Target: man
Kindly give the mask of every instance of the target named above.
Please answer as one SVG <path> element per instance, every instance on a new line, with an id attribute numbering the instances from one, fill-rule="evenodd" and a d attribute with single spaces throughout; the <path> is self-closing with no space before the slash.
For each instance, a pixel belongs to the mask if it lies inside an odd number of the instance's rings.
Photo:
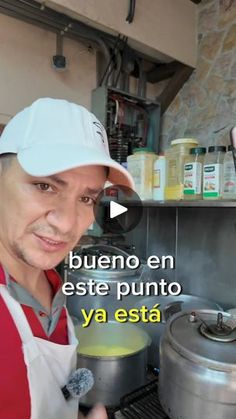
<path id="1" fill-rule="evenodd" d="M 94 203 L 106 180 L 115 183 L 133 187 L 132 180 L 127 171 L 110 158 L 105 130 L 96 118 L 84 108 L 66 101 L 46 98 L 38 100 L 18 114 L 9 122 L 0 139 L 0 327 L 1 333 L 0 360 L 0 419 L 76 419 L 78 414 L 78 405 L 75 399 L 65 401 L 61 389 L 66 383 L 71 373 L 76 367 L 76 341 L 72 324 L 65 307 L 65 301 L 61 289 L 61 280 L 53 269 L 61 261 L 75 245 L 94 219 L 93 210 Z M 90 415 L 90 419 L 106 419 L 106 414 L 103 406 L 98 406 Z"/>

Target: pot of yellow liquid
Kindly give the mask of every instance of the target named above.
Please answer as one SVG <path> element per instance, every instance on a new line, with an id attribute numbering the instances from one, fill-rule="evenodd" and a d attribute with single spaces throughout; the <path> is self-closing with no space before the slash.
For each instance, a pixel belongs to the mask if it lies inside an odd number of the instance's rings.
<path id="1" fill-rule="evenodd" d="M 98 402 L 110 407 L 119 406 L 121 397 L 141 386 L 146 384 L 147 349 L 151 342 L 148 334 L 137 326 L 129 323 L 120 323 L 112 321 L 107 323 L 91 323 L 89 327 L 83 329 L 82 325 L 77 325 L 76 332 L 79 341 L 78 352 L 78 368 L 87 368 L 91 370 L 94 375 L 94 385 L 91 391 L 79 401 L 84 405 L 91 406 Z"/>

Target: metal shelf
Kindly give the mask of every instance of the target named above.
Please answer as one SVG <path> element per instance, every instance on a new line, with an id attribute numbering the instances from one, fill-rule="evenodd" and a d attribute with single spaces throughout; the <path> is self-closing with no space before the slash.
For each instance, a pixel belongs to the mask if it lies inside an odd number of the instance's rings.
<path id="1" fill-rule="evenodd" d="M 190 201 L 182 200 L 178 201 L 174 200 L 166 201 L 160 201 L 148 200 L 146 201 L 142 201 L 143 206 L 146 207 L 201 207 L 206 208 L 210 207 L 213 208 L 217 207 L 221 208 L 236 208 L 236 200 L 206 200 Z"/>

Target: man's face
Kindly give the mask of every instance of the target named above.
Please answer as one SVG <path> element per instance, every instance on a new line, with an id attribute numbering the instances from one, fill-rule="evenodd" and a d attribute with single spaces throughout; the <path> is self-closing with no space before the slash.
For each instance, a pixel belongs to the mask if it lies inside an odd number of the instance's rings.
<path id="1" fill-rule="evenodd" d="M 13 158 L 12 164 L 0 175 L 0 245 L 9 256 L 19 260 L 33 267 L 45 270 L 56 266 L 76 244 L 80 238 L 94 220 L 93 207 L 97 196 L 102 189 L 106 180 L 105 168 L 100 166 L 87 166 L 70 170 L 48 177 L 32 177 L 23 171 L 16 158 Z"/>

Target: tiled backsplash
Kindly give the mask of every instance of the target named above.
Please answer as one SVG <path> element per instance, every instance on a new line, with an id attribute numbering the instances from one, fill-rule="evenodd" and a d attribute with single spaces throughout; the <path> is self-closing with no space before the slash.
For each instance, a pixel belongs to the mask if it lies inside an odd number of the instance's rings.
<path id="1" fill-rule="evenodd" d="M 185 208 L 154 207 L 145 209 L 142 221 L 126 238 L 127 242 L 135 245 L 137 256 L 145 258 L 153 254 L 160 256 L 165 255 L 174 255 L 176 263 L 176 270 L 155 270 L 155 276 L 157 280 L 164 278 L 169 281 L 178 281 L 183 287 L 183 292 L 208 298 L 218 302 L 225 308 L 236 307 L 236 208 Z"/>

